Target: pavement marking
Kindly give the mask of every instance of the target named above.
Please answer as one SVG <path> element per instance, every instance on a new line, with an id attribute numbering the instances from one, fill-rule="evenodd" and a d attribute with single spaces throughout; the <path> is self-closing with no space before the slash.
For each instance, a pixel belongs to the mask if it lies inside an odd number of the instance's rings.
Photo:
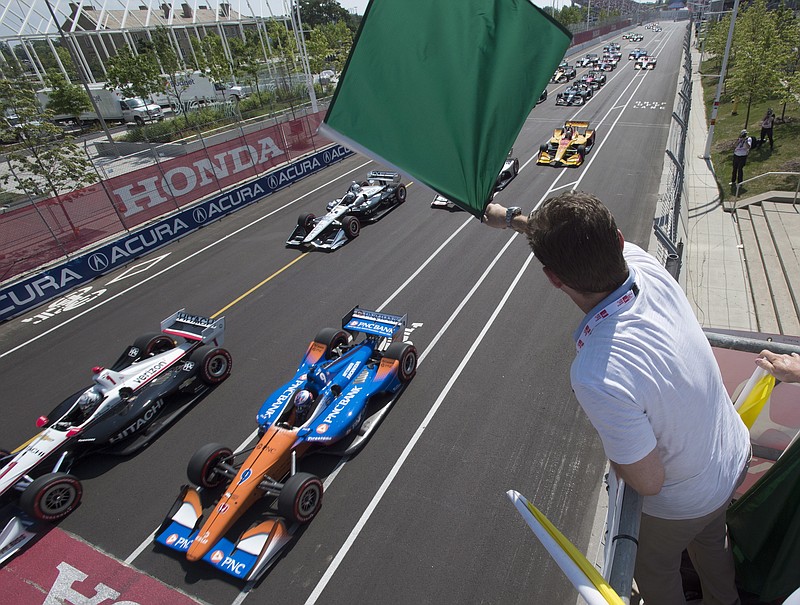
<path id="1" fill-rule="evenodd" d="M 534 257 L 531 252 L 528 257 L 470 348 L 408 443 L 341 548 L 304 604 L 309 605 L 315 604 L 375 510 L 406 460 L 439 409 L 444 400 L 474 354 L 518 284 L 521 277 Z M 435 344 L 485 278 L 518 235 L 516 232 L 487 268 L 479 280 L 438 334 L 435 340 L 420 357 L 420 362 L 432 349 Z"/>
<path id="2" fill-rule="evenodd" d="M 344 173 L 316 188 L 273 210 L 199 250 L 192 253 L 139 282 L 85 310 L 36 336 L 0 354 L 1 359 L 25 347 L 104 305 L 122 296 L 199 255 L 268 218 L 340 179 L 362 168 L 373 161 L 370 160 Z"/>
<path id="3" fill-rule="evenodd" d="M 292 266 L 310 254 L 310 252 L 305 252 L 263 280 L 245 292 L 218 311 L 211 316 L 212 320 L 216 318 L 224 312 L 248 296 Z"/>

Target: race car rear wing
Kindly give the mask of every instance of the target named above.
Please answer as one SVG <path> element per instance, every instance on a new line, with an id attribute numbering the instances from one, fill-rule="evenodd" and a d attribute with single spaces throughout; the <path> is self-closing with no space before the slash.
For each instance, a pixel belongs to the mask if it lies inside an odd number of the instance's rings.
<path id="1" fill-rule="evenodd" d="M 566 121 L 564 126 L 570 126 L 574 128 L 586 128 L 590 125 L 588 121 Z"/>
<path id="2" fill-rule="evenodd" d="M 395 172 L 377 171 L 370 171 L 367 175 L 367 181 L 376 181 L 384 183 L 395 184 L 399 184 L 401 179 L 401 175 Z"/>
<path id="3" fill-rule="evenodd" d="M 402 340 L 407 322 L 407 315 L 400 316 L 372 311 L 362 309 L 356 306 L 342 319 L 342 327 L 346 330 L 354 331 L 388 338 L 392 340 Z"/>
<path id="4" fill-rule="evenodd" d="M 224 330 L 224 317 L 214 319 L 187 313 L 182 308 L 161 322 L 161 331 L 166 334 L 179 336 L 188 340 L 207 342 L 212 342 L 217 346 L 221 346 L 223 342 Z"/>

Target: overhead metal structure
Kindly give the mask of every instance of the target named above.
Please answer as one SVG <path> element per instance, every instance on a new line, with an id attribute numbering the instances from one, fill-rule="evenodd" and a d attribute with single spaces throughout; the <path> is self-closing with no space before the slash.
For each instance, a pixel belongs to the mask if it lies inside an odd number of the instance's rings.
<path id="1" fill-rule="evenodd" d="M 258 31 L 266 59 L 268 42 L 266 20 L 277 20 L 289 23 L 288 8 L 283 0 L 230 0 L 223 2 L 216 0 L 6 0 L 5 6 L 0 7 L 0 75 L 5 76 L 13 72 L 22 72 L 44 84 L 45 65 L 55 65 L 69 79 L 70 75 L 57 49 L 62 46 L 59 27 L 73 46 L 73 60 L 80 62 L 75 67 L 92 82 L 103 81 L 109 57 L 115 56 L 120 48 L 126 46 L 137 54 L 139 40 L 149 40 L 154 29 L 165 26 L 179 58 L 190 69 L 197 64 L 190 38 L 202 38 L 211 33 L 220 35 L 226 55 L 231 58 L 229 39 L 233 37 L 243 38 L 247 30 Z M 271 4 L 278 8 L 277 17 Z"/>

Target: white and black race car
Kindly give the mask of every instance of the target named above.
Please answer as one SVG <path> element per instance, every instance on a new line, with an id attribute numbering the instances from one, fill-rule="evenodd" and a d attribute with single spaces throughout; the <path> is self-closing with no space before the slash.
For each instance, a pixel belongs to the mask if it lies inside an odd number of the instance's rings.
<path id="1" fill-rule="evenodd" d="M 39 521 L 54 521 L 65 517 L 79 505 L 82 494 L 81 481 L 69 472 L 77 460 L 90 453 L 128 455 L 142 449 L 214 386 L 225 380 L 230 375 L 232 360 L 230 353 L 223 348 L 224 318 L 214 319 L 188 314 L 180 310 L 161 322 L 161 333 L 146 334 L 135 340 L 111 367 L 96 366 L 92 370 L 92 385 L 71 395 L 46 415 L 40 416 L 35 423 L 42 431 L 12 452 L 0 451 L 0 506 L 19 506 L 23 514 L 9 522 L 0 533 L 0 538 L 9 538 L 7 534 L 22 531 L 25 517 Z M 0 543 L 0 556 L 11 556 L 3 549 Z"/>
<path id="2" fill-rule="evenodd" d="M 520 167 L 519 159 L 513 156 L 513 149 L 511 149 L 506 158 L 496 181 L 492 196 L 503 189 L 518 175 Z M 453 211 L 458 211 L 462 209 L 452 201 L 442 195 L 436 194 L 431 202 L 431 208 L 441 208 Z"/>
<path id="3" fill-rule="evenodd" d="M 404 202 L 407 195 L 406 188 L 400 181 L 400 174 L 391 172 L 372 171 L 367 174 L 367 180 L 360 183 L 353 182 L 345 195 L 328 203 L 326 216 L 318 217 L 311 213 L 301 214 L 298 218 L 297 225 L 287 241 L 285 246 L 306 249 L 335 250 L 359 235 L 362 224 L 376 221 Z"/>

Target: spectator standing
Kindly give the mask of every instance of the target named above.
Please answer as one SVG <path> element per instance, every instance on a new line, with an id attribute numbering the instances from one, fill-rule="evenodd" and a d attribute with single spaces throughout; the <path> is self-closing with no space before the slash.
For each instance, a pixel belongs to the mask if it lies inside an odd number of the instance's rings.
<path id="1" fill-rule="evenodd" d="M 750 456 L 749 434 L 727 394 L 712 350 L 678 282 L 651 256 L 633 244 L 625 243 L 609 210 L 593 195 L 572 191 L 547 200 L 526 219 L 519 208 L 488 204 L 484 219 L 491 227 L 511 227 L 525 234 L 550 283 L 562 291 L 586 314 L 574 335 L 577 351 L 570 374 L 574 393 L 600 437 L 616 474 L 644 497 L 634 578 L 647 605 L 681 605 L 685 603 L 680 571 L 682 550 L 687 549 L 701 580 L 704 604 L 735 605 L 740 603 L 734 579 L 734 566 L 726 535 L 725 513 L 735 489 L 744 477 Z"/>
<path id="2" fill-rule="evenodd" d="M 733 155 L 733 171 L 731 181 L 731 188 L 733 193 L 736 193 L 737 187 L 744 180 L 743 175 L 743 169 L 746 163 L 749 152 L 752 146 L 752 138 L 748 136 L 747 130 L 742 130 L 739 137 L 736 142 Z"/>
<path id="3" fill-rule="evenodd" d="M 773 150 L 774 143 L 773 138 L 773 131 L 775 116 L 772 109 L 769 108 L 761 122 L 761 127 L 760 140 L 762 145 L 768 136 L 770 146 L 770 150 Z"/>

